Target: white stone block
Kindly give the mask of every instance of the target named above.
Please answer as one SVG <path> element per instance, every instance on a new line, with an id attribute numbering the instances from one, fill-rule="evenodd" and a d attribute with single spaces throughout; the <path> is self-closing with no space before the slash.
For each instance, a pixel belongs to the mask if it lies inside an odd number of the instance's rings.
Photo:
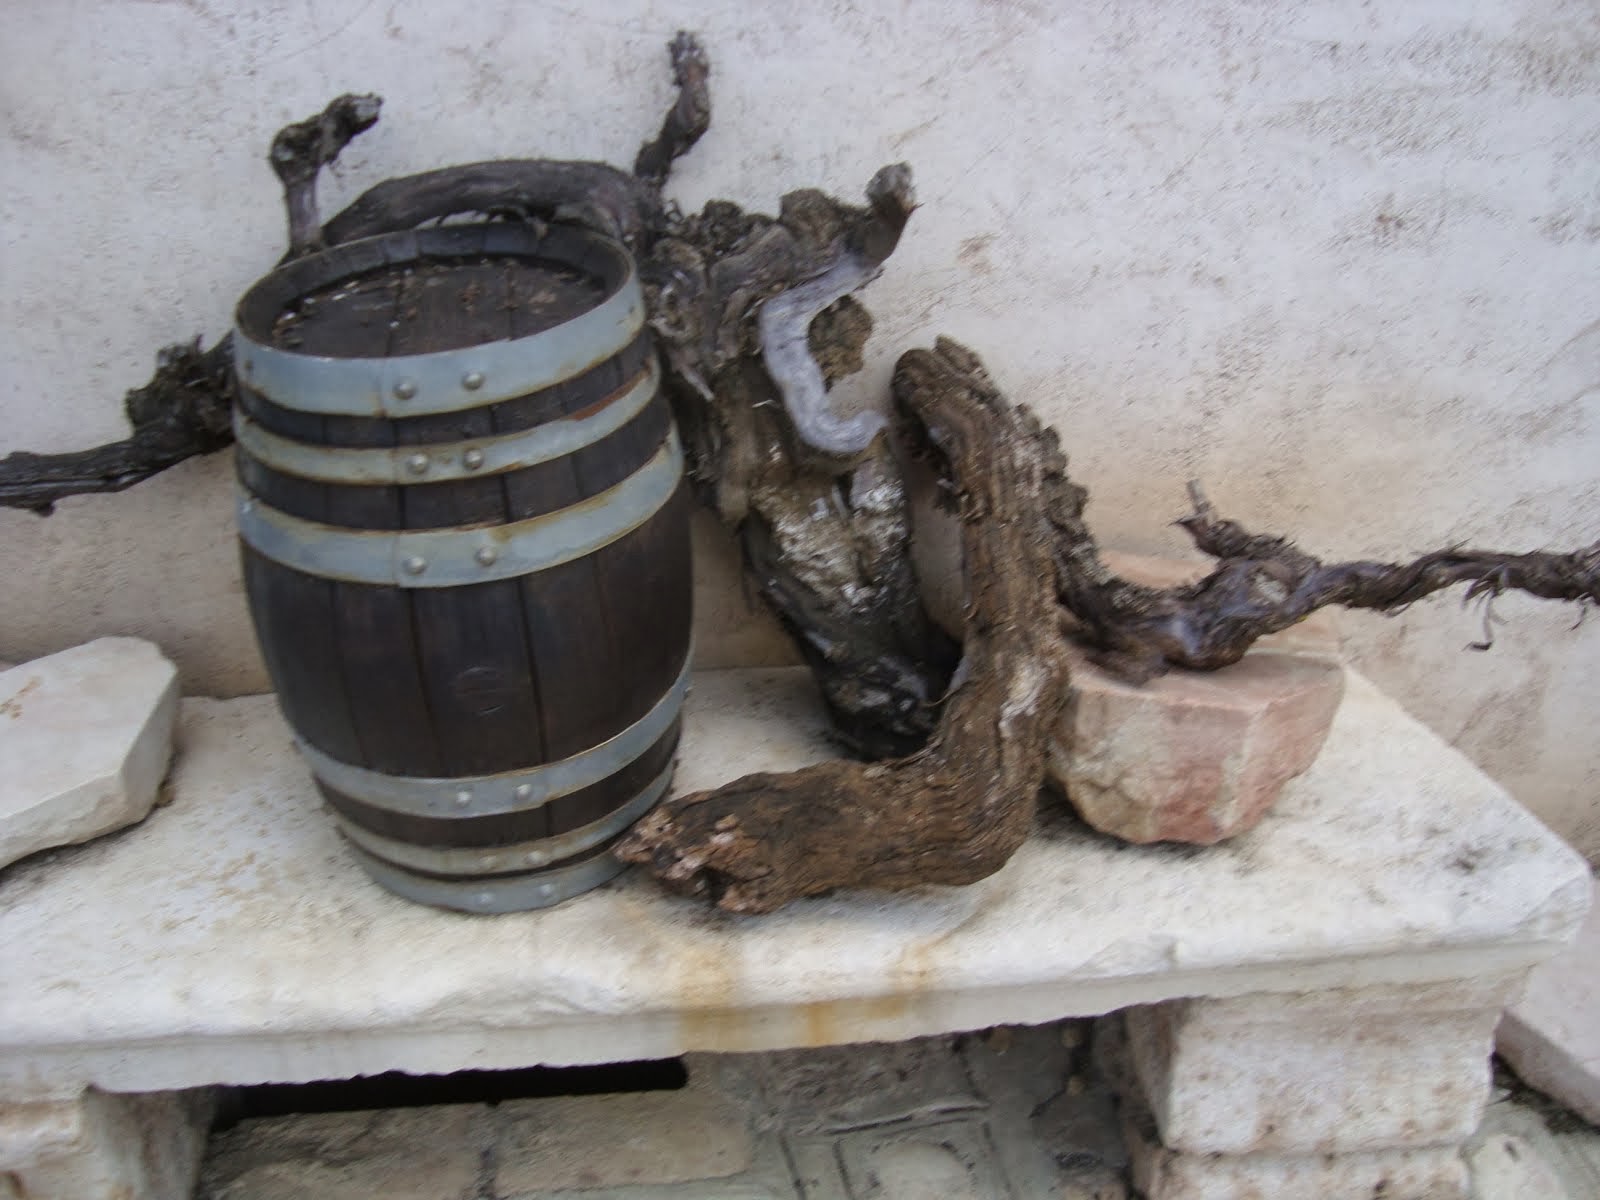
<path id="1" fill-rule="evenodd" d="M 1600 1124 L 1600 908 L 1592 910 L 1575 944 L 1532 971 L 1525 994 L 1507 1010 L 1497 1035 L 1498 1050 L 1525 1082 L 1560 1101 L 1592 1123 Z"/>
<path id="2" fill-rule="evenodd" d="M 1330 991 L 1308 996 L 1262 996 L 1220 1000 L 1184 1000 L 1129 1010 L 1126 1020 L 1130 1056 L 1145 1100 L 1167 1148 L 1198 1154 L 1337 1154 L 1461 1143 L 1477 1128 L 1488 1094 L 1493 1030 L 1501 1007 L 1520 980 L 1505 977 L 1453 985 Z"/>
<path id="3" fill-rule="evenodd" d="M 90 1089 L 74 1100 L 25 1104 L 0 1104 L 0 1180 L 11 1180 L 22 1200 L 188 1200 L 199 1168 L 214 1107 L 214 1096 L 209 1089 L 129 1095 L 107 1094 Z"/>
<path id="4" fill-rule="evenodd" d="M 1173 999 L 1441 981 L 1526 969 L 1578 926 L 1589 900 L 1588 865 L 1486 777 L 1365 682 L 1353 676 L 1323 752 L 1256 830 L 1206 851 L 1127 846 L 1090 832 L 1062 813 L 1049 814 L 1004 870 L 969 887 L 931 887 L 897 895 L 848 891 L 795 904 L 763 918 L 736 918 L 669 894 L 637 872 L 555 909 L 483 919 L 407 903 L 372 885 L 344 850 L 270 697 L 186 701 L 171 804 L 155 818 L 96 847 L 93 872 L 40 858 L 12 867 L 0 889 L 0 1088 L 18 1098 L 74 1080 L 120 1091 L 345 1077 L 397 1069 L 420 1072 L 594 1062 L 899 1039 L 997 1024 L 1035 1024 Z M 815 693 L 805 672 L 778 670 L 698 674 L 686 713 L 677 789 L 702 789 L 754 770 L 784 770 L 831 754 Z"/>
<path id="5" fill-rule="evenodd" d="M 0 672 L 0 867 L 41 849 L 86 841 L 143 819 L 154 803 L 170 757 L 178 694 L 176 669 L 152 643 L 130 638 L 104 638 Z"/>

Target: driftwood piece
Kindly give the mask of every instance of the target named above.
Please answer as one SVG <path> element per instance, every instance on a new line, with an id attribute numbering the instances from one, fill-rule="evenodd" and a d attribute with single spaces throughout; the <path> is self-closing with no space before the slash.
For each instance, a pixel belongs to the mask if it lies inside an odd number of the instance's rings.
<path id="1" fill-rule="evenodd" d="M 1067 661 L 1056 627 L 1052 574 L 1053 532 L 1047 516 L 1054 434 L 1002 399 L 974 355 L 943 338 L 934 349 L 903 355 L 895 370 L 894 397 L 919 437 L 946 462 L 960 511 L 969 582 L 963 664 L 927 747 L 899 760 L 867 764 L 832 761 L 783 775 L 761 774 L 665 803 L 640 822 L 615 851 L 627 861 L 642 863 L 672 888 L 710 897 L 730 911 L 759 912 L 842 886 L 902 888 L 926 883 L 968 883 L 996 871 L 1025 839 L 1045 772 L 1046 745 L 1067 696 Z"/>
<path id="2" fill-rule="evenodd" d="M 833 761 L 785 775 L 761 774 L 665 803 L 640 822 L 615 851 L 626 860 L 642 864 L 674 889 L 705 896 L 732 912 L 761 912 L 844 885 L 896 889 L 927 883 L 965 883 L 998 869 L 1027 835 L 1048 747 L 1069 689 L 1063 635 L 1096 645 L 1111 666 L 1146 677 L 1172 665 L 1215 667 L 1234 661 L 1259 637 L 1286 627 L 1327 603 L 1392 610 L 1454 583 L 1470 582 L 1469 597 L 1516 589 L 1547 598 L 1600 603 L 1600 544 L 1571 555 L 1444 551 L 1400 567 L 1365 562 L 1325 566 L 1280 538 L 1256 536 L 1216 516 L 1194 487 L 1195 513 L 1183 522 L 1201 549 L 1221 559 L 1211 576 L 1185 587 L 1162 590 L 1127 583 L 1106 571 L 1083 517 L 1087 496 L 1071 479 L 1055 433 L 1005 402 L 969 351 L 942 338 L 935 350 L 903 356 L 895 371 L 894 390 L 912 443 L 922 436 L 944 455 L 945 485 L 959 504 L 967 597 L 964 656 L 928 746 L 901 759 L 869 765 Z"/>
<path id="3" fill-rule="evenodd" d="M 669 366 L 669 381 L 690 468 L 704 499 L 740 537 L 751 583 L 776 611 L 814 671 L 842 742 L 866 758 L 906 753 L 926 742 L 959 650 L 927 617 L 911 565 L 909 512 L 904 487 L 877 413 L 836 414 L 828 388 L 857 367 L 871 320 L 848 294 L 872 279 L 897 244 L 914 205 L 909 169 L 898 164 L 879 170 L 867 187 L 867 205 L 851 207 L 810 188 L 786 195 L 775 219 L 719 202 L 674 225 L 653 247 L 642 268 L 653 322 Z"/>
<path id="4" fill-rule="evenodd" d="M 220 449 L 231 443 L 231 338 L 226 338 L 208 350 L 201 351 L 199 342 L 169 346 L 159 351 L 156 370 L 148 383 L 127 393 L 124 408 L 134 432 L 129 438 L 87 451 L 48 455 L 17 451 L 0 460 L 0 504 L 50 515 L 57 501 L 72 495 L 121 491 L 193 456 Z"/>
<path id="5" fill-rule="evenodd" d="M 1057 544 L 1057 578 L 1061 601 L 1071 618 L 1070 634 L 1095 649 L 1097 663 L 1124 678 L 1139 683 L 1172 668 L 1212 670 L 1237 662 L 1258 639 L 1287 628 L 1320 609 L 1334 605 L 1393 614 L 1426 596 L 1465 583 L 1465 600 L 1491 601 L 1508 590 L 1583 605 L 1600 604 L 1600 542 L 1571 553 L 1514 553 L 1453 548 L 1429 553 L 1405 565 L 1365 561 L 1325 564 L 1280 536 L 1253 534 L 1236 523 L 1217 517 L 1197 484 L 1189 484 L 1195 512 L 1179 521 L 1201 551 L 1219 560 L 1212 573 L 1190 584 L 1169 589 L 1148 588 L 1116 578 L 1101 564 L 1092 538 L 1080 522 L 1062 535 Z M 1489 649 L 1489 617 L 1486 608 L 1485 637 L 1472 648 Z"/>
<path id="6" fill-rule="evenodd" d="M 225 335 L 208 351 L 200 350 L 201 340 L 167 346 L 158 352 L 156 369 L 149 382 L 126 393 L 124 408 L 132 429 L 131 437 L 88 450 L 50 455 L 19 451 L 0 459 L 0 504 L 49 516 L 58 500 L 74 495 L 120 491 L 192 457 L 220 450 L 232 442 L 232 334 Z M 381 104 L 379 97 L 346 94 L 332 101 L 320 114 L 281 129 L 271 143 L 268 159 L 283 185 L 290 243 L 284 261 L 324 246 L 314 187 L 321 168 L 331 163 L 349 142 L 376 122 Z"/>
<path id="7" fill-rule="evenodd" d="M 710 123 L 709 60 L 695 36 L 681 31 L 668 46 L 677 94 L 656 137 L 640 146 L 632 174 L 601 162 L 508 159 L 451 167 L 386 181 L 366 191 L 327 223 L 325 234 L 328 245 L 411 228 L 426 222 L 468 212 L 533 221 L 576 223 L 622 241 L 637 253 L 643 253 L 670 222 L 662 194 L 673 162 L 688 152 L 706 131 Z"/>
<path id="8" fill-rule="evenodd" d="M 322 249 L 324 242 L 316 198 L 316 181 L 322 168 L 332 163 L 351 140 L 377 122 L 382 101 L 375 95 L 344 94 L 329 103 L 320 114 L 282 128 L 274 138 L 269 149 L 268 160 L 283 185 L 285 206 L 288 223 L 289 259 Z"/>
<path id="9" fill-rule="evenodd" d="M 709 84 L 710 64 L 702 46 L 692 34 L 681 30 L 669 45 L 677 94 L 673 105 L 666 115 L 657 137 L 641 146 L 634 163 L 633 175 L 659 195 L 668 178 L 672 163 L 691 149 L 709 127 L 711 115 Z"/>

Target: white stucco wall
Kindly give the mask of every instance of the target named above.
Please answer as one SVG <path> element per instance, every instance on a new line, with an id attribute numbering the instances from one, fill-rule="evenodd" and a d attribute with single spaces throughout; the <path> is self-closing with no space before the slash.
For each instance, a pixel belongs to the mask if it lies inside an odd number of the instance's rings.
<path id="1" fill-rule="evenodd" d="M 232 299 L 280 253 L 282 215 L 263 152 L 272 132 L 346 89 L 384 94 L 384 121 L 352 147 L 324 189 L 325 212 L 381 178 L 456 161 L 525 154 L 629 161 L 670 95 L 662 45 L 681 24 L 700 30 L 715 63 L 713 129 L 674 177 L 686 208 L 718 195 L 769 209 L 785 189 L 809 184 L 853 196 L 882 162 L 911 161 L 923 205 L 869 302 L 879 320 L 875 362 L 857 386 L 881 390 L 894 353 L 948 331 L 981 351 L 1004 386 L 1062 428 L 1104 542 L 1133 550 L 1174 552 L 1186 478 L 1200 477 L 1222 511 L 1330 556 L 1400 556 L 1460 540 L 1524 550 L 1600 538 L 1600 12 L 1590 0 L 1044 3 L 523 2 L 17 0 L 0 8 L 0 417 L 0 449 L 67 450 L 122 436 L 121 392 L 145 379 L 159 343 L 224 331 Z M 190 690 L 235 692 L 263 686 L 233 563 L 227 455 L 188 464 L 122 495 L 69 502 L 51 519 L 0 512 L 0 658 L 37 654 L 108 631 L 151 635 L 179 659 Z M 1470 654 L 1481 620 L 1446 598 L 1389 621 L 1353 614 L 1345 622 L 1356 663 L 1590 854 L 1600 853 L 1600 621 L 1574 629 L 1575 611 L 1507 600 L 1495 650 Z"/>

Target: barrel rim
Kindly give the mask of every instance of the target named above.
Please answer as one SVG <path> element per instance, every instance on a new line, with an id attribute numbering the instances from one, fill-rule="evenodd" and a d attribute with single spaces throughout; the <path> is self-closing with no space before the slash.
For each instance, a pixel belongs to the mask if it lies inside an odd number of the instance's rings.
<path id="1" fill-rule="evenodd" d="M 492 222 L 402 231 L 354 241 L 286 263 L 251 285 L 234 309 L 235 367 L 241 385 L 280 407 L 313 414 L 400 418 L 454 412 L 509 400 L 569 380 L 626 348 L 645 326 L 644 297 L 632 256 L 621 243 L 579 226 Z M 598 304 L 548 329 L 520 338 L 491 340 L 460 349 L 380 358 L 313 355 L 271 345 L 250 331 L 268 328 L 287 302 L 317 288 L 382 267 L 437 257 L 480 255 L 547 257 L 598 273 L 607 291 Z"/>

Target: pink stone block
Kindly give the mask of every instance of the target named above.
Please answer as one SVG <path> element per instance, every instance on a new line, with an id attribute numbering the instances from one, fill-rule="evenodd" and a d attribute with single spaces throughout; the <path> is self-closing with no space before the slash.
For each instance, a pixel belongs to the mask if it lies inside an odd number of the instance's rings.
<path id="1" fill-rule="evenodd" d="M 1084 820 L 1098 830 L 1134 842 L 1176 841 L 1208 845 L 1250 829 L 1266 815 L 1288 781 L 1308 768 L 1319 753 L 1343 693 L 1344 678 L 1331 614 L 1319 613 L 1292 629 L 1261 641 L 1239 663 L 1215 672 L 1174 671 L 1140 686 L 1123 683 L 1089 662 L 1086 652 L 1073 647 L 1073 696 L 1051 752 L 1051 774 Z M 1204 565 L 1106 554 L 1108 565 L 1126 578 L 1168 587 L 1204 572 Z"/>

